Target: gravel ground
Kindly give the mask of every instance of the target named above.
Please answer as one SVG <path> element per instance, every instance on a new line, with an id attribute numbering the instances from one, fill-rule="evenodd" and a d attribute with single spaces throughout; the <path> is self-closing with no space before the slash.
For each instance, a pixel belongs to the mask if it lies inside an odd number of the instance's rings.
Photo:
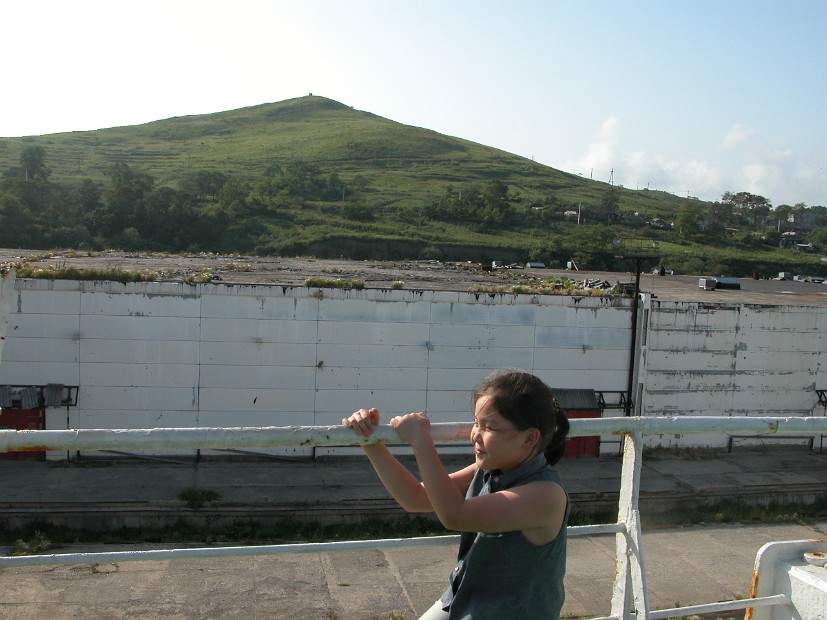
<path id="1" fill-rule="evenodd" d="M 85 253 L 68 251 L 63 253 L 28 250 L 0 249 L 0 263 L 21 262 L 42 267 L 69 267 L 156 272 L 158 281 L 181 281 L 205 272 L 211 273 L 213 281 L 229 284 L 305 285 L 307 278 L 321 278 L 363 281 L 366 288 L 390 288 L 393 282 L 403 282 L 402 288 L 421 290 L 451 290 L 466 291 L 474 287 L 507 287 L 523 284 L 536 286 L 552 275 L 564 275 L 573 279 L 584 279 L 578 272 L 555 271 L 542 269 L 508 269 L 484 270 L 480 264 L 431 261 L 362 261 L 283 257 L 260 257 L 212 254 L 173 254 L 150 252 L 126 252 L 110 251 Z M 629 281 L 630 274 L 610 274 L 612 285 L 619 281 Z"/>
<path id="2" fill-rule="evenodd" d="M 50 252 L 34 250 L 0 249 L 0 264 L 22 262 L 41 267 L 65 267 L 149 271 L 157 274 L 157 281 L 193 281 L 201 273 L 216 283 L 303 286 L 308 278 L 355 280 L 363 282 L 365 288 L 392 288 L 394 282 L 402 282 L 397 287 L 407 290 L 498 291 L 508 292 L 514 286 L 523 285 L 536 287 L 552 277 L 565 277 L 580 283 L 590 280 L 614 285 L 618 283 L 633 284 L 635 278 L 632 272 L 571 271 L 559 269 L 505 269 L 487 270 L 474 263 L 427 261 L 362 261 L 285 257 L 264 257 L 212 254 L 172 254 L 156 252 Z M 699 290 L 697 275 L 654 275 L 649 272 L 641 274 L 639 289 L 665 301 L 700 302 L 706 304 L 738 303 L 807 306 L 827 306 L 827 284 L 791 281 L 740 279 L 740 290 Z M 599 288 L 584 294 L 601 295 Z"/>

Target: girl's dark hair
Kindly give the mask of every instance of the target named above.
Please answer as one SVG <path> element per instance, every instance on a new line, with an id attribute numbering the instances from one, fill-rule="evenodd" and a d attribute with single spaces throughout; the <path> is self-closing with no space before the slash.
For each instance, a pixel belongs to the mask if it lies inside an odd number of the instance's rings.
<path id="1" fill-rule="evenodd" d="M 518 369 L 507 369 L 494 372 L 483 380 L 474 390 L 473 397 L 474 404 L 483 396 L 489 396 L 496 411 L 520 430 L 536 428 L 540 431 L 541 437 L 540 444 L 549 464 L 555 464 L 562 457 L 569 428 L 569 423 L 565 413 L 557 401 L 551 389 L 541 380 L 533 374 Z"/>

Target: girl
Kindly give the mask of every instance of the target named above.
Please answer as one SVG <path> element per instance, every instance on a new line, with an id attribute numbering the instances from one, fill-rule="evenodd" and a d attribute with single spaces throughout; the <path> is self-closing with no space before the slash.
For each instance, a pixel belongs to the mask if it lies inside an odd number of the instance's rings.
<path id="1" fill-rule="evenodd" d="M 389 424 L 413 450 L 422 480 L 421 484 L 381 443 L 362 446 L 383 484 L 407 512 L 434 512 L 446 528 L 461 531 L 457 566 L 451 574 L 447 591 L 420 619 L 558 619 L 562 605 L 569 500 L 557 474 L 551 467 L 563 454 L 569 423 L 548 386 L 532 374 L 518 370 L 503 370 L 489 376 L 474 390 L 474 424 L 470 435 L 476 462 L 449 475 L 444 469 L 430 434 L 430 423 L 425 412 L 413 413 L 391 419 Z M 379 411 L 375 409 L 361 409 L 341 422 L 361 436 L 368 437 L 380 420 Z"/>

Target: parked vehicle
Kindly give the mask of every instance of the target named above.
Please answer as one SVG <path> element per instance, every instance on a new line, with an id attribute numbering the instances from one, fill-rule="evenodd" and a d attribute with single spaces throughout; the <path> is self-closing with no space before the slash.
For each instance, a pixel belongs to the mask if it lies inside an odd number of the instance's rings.
<path id="1" fill-rule="evenodd" d="M 705 290 L 715 290 L 717 287 L 717 281 L 715 278 L 707 277 L 700 277 L 699 280 L 699 288 Z"/>
<path id="2" fill-rule="evenodd" d="M 715 278 L 717 283 L 715 288 L 722 289 L 738 289 L 742 288 L 738 279 L 733 277 L 720 276 Z"/>

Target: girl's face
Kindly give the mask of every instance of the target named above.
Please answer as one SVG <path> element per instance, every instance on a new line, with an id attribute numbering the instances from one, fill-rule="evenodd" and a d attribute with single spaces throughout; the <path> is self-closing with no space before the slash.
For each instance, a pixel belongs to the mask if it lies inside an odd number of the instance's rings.
<path id="1" fill-rule="evenodd" d="M 540 432 L 536 429 L 521 431 L 497 412 L 493 406 L 487 406 L 491 399 L 491 395 L 483 395 L 477 401 L 475 407 L 475 422 L 471 431 L 470 438 L 475 450 L 475 463 L 478 468 L 485 470 L 500 470 L 507 472 L 518 467 L 534 454 Z"/>

